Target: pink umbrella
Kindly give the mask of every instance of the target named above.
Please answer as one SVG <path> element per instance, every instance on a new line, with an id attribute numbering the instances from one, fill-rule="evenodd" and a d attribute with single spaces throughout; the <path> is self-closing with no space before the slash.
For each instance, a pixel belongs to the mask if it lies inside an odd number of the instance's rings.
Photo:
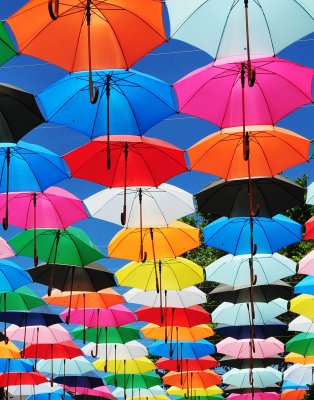
<path id="1" fill-rule="evenodd" d="M 101 397 L 105 398 L 114 399 L 115 397 L 106 386 L 101 386 L 93 388 L 74 387 L 66 386 L 65 384 L 64 388 L 68 391 L 78 394 L 89 396 Z"/>
<path id="2" fill-rule="evenodd" d="M 206 66 L 192 72 L 174 84 L 178 96 L 180 112 L 190 114 L 210 121 L 222 128 L 235 126 L 267 124 L 272 126 L 279 120 L 304 104 L 312 102 L 312 81 L 314 74 L 314 70 L 279 58 L 266 56 L 262 58 L 252 58 L 252 66 L 256 72 L 256 80 L 253 87 L 248 87 L 247 82 L 244 86 L 247 75 L 247 66 L 244 57 L 234 57 L 217 60 Z M 243 116 L 243 100 L 248 105 Z M 246 90 L 243 98 L 242 86 Z"/>
<path id="3" fill-rule="evenodd" d="M 15 256 L 15 254 L 7 242 L 1 236 L 0 239 L 0 259 L 9 258 Z"/>
<path id="4" fill-rule="evenodd" d="M 69 192 L 59 187 L 51 187 L 42 192 L 12 192 L 8 194 L 8 202 L 9 208 L 15 210 L 10 216 L 10 224 L 26 229 L 30 229 L 34 228 L 34 259 L 35 265 L 37 265 L 36 244 L 36 228 L 55 228 L 64 229 L 76 222 L 80 220 L 88 217 L 81 200 Z M 0 194 L 0 218 L 4 218 L 6 210 L 6 194 Z"/>
<path id="5" fill-rule="evenodd" d="M 280 394 L 273 392 L 254 392 L 254 397 L 252 393 L 248 393 L 238 394 L 234 393 L 230 394 L 227 398 L 229 400 L 279 400 L 280 398 Z"/>
<path id="6" fill-rule="evenodd" d="M 71 311 L 70 318 L 70 323 L 79 324 L 83 325 L 90 328 L 95 327 L 118 327 L 122 325 L 128 324 L 136 321 L 135 314 L 125 306 L 121 304 L 117 304 L 108 308 L 96 309 L 76 309 Z M 68 314 L 68 310 L 65 310 L 59 315 L 65 320 Z"/>
<path id="7" fill-rule="evenodd" d="M 314 276 L 314 250 L 310 252 L 307 255 L 301 259 L 298 265 L 297 273 L 300 274 L 309 275 Z"/>
<path id="8" fill-rule="evenodd" d="M 245 339 L 237 340 L 233 338 L 229 337 L 216 344 L 217 352 L 223 354 L 239 359 L 243 359 L 250 358 L 251 350 L 250 348 L 251 344 L 251 339 Z M 275 338 L 271 337 L 266 339 L 254 339 L 255 351 L 252 352 L 254 358 L 261 359 L 273 356 L 279 353 L 284 352 L 284 344 Z"/>

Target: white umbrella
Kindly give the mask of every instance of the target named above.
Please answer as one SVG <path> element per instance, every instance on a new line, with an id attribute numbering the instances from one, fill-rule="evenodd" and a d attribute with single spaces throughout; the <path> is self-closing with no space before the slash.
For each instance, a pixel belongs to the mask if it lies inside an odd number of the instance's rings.
<path id="1" fill-rule="evenodd" d="M 53 376 L 69 376 L 76 375 L 80 376 L 82 375 L 87 376 L 91 375 L 92 377 L 97 372 L 94 366 L 88 360 L 81 356 L 70 359 L 57 359 L 53 360 L 53 367 L 52 364 L 52 360 L 40 360 L 37 364 L 37 370 L 42 373 L 46 375 L 49 379 Z"/>
<path id="2" fill-rule="evenodd" d="M 126 208 L 127 212 L 125 225 L 128 227 L 138 227 L 140 224 L 140 194 L 142 197 L 142 226 L 163 226 L 175 220 L 184 216 L 195 212 L 193 201 L 193 195 L 175 186 L 167 184 L 162 184 L 158 187 L 128 187 L 126 191 Z M 121 212 L 124 202 L 124 188 L 110 188 L 98 192 L 84 200 L 84 202 L 92 216 L 104 220 L 121 225 Z"/>
<path id="3" fill-rule="evenodd" d="M 282 373 L 276 369 L 269 367 L 264 368 L 253 368 L 252 371 L 253 379 L 253 383 L 255 388 L 262 388 L 267 387 L 281 381 L 282 379 Z M 234 386 L 238 388 L 250 388 L 252 385 L 250 381 L 250 375 L 251 369 L 240 369 L 234 368 L 229 371 L 223 375 L 223 383 Z"/>
<path id="4" fill-rule="evenodd" d="M 250 270 L 249 261 L 251 257 L 251 254 L 234 256 L 229 254 L 217 260 L 205 268 L 206 274 L 206 280 L 222 283 L 234 287 L 246 285 L 250 285 Z M 295 274 L 296 272 L 296 263 L 288 258 L 276 253 L 272 254 L 257 254 L 254 258 L 253 266 L 256 277 L 256 285 L 267 285 L 279 280 Z"/>
<path id="5" fill-rule="evenodd" d="M 101 343 L 98 344 L 98 357 L 102 358 L 113 359 L 133 359 L 149 355 L 146 347 L 137 341 L 133 340 L 125 344 L 115 344 L 111 343 L 107 344 Z M 95 353 L 97 344 L 90 342 L 82 348 L 83 354 L 90 356 L 92 352 Z"/>
<path id="6" fill-rule="evenodd" d="M 289 331 L 306 332 L 313 332 L 314 334 L 314 322 L 302 315 L 300 315 L 294 319 L 289 323 L 288 328 Z"/>
<path id="7" fill-rule="evenodd" d="M 304 365 L 300 364 L 295 364 L 290 367 L 284 372 L 284 380 L 286 380 L 295 383 L 300 386 L 305 385 L 312 385 L 314 382 L 314 364 L 308 364 Z"/>
<path id="8" fill-rule="evenodd" d="M 55 391 L 59 390 L 63 390 L 62 386 L 54 382 L 52 386 L 50 382 L 46 382 L 38 385 L 16 385 L 8 386 L 7 389 L 9 393 L 13 396 L 26 395 L 38 394 L 55 392 Z"/>
<path id="9" fill-rule="evenodd" d="M 122 397 L 126 394 L 127 397 L 138 397 L 142 398 L 155 396 L 161 394 L 166 394 L 165 390 L 160 387 L 162 386 L 153 386 L 148 389 L 138 388 L 129 389 L 119 388 L 115 389 L 112 393 L 115 397 Z"/>
<path id="10" fill-rule="evenodd" d="M 212 322 L 217 323 L 221 323 L 235 326 L 246 325 L 250 325 L 251 308 L 250 303 L 242 303 L 236 304 L 225 302 L 217 307 L 212 313 Z M 254 324 L 265 324 L 272 319 L 283 313 L 287 311 L 287 306 L 288 302 L 283 299 L 279 298 L 267 303 L 254 302 L 254 307 L 255 315 Z"/>
<path id="11" fill-rule="evenodd" d="M 154 290 L 150 291 L 146 291 L 138 288 L 133 288 L 126 292 L 123 296 L 128 303 L 132 303 L 144 305 L 151 307 L 160 307 L 160 297 L 162 297 L 162 305 L 170 307 L 184 308 L 198 304 L 206 303 L 206 294 L 199 289 L 194 286 L 189 287 L 181 290 L 162 290 L 161 295 Z"/>

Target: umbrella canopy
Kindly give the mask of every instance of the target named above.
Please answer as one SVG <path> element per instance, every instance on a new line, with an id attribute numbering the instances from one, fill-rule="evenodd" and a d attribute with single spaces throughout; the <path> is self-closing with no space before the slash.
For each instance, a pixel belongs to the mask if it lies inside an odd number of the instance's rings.
<path id="1" fill-rule="evenodd" d="M 306 333 L 303 332 L 298 334 L 291 339 L 286 343 L 286 351 L 293 352 L 307 356 L 314 355 L 314 333 L 310 332 Z"/>
<path id="2" fill-rule="evenodd" d="M 173 338 L 178 340 L 189 341 L 197 341 L 215 335 L 214 331 L 211 327 L 206 324 L 202 324 L 190 327 L 176 326 L 169 326 L 161 327 L 158 325 L 151 323 L 140 329 L 144 337 L 148 338 L 157 339 L 163 339 L 166 337 L 169 341 Z"/>
<path id="3" fill-rule="evenodd" d="M 93 377 L 89 376 L 78 376 L 74 375 L 76 376 L 60 376 L 56 377 L 55 381 L 60 384 L 73 387 L 77 387 L 92 388 L 100 386 L 103 386 L 103 380 L 98 377 L 94 376 Z"/>
<path id="4" fill-rule="evenodd" d="M 285 362 L 290 363 L 304 364 L 305 365 L 310 364 L 314 364 L 314 355 L 303 356 L 303 355 L 297 353 L 289 352 L 285 357 Z"/>
<path id="5" fill-rule="evenodd" d="M 166 0 L 170 23 L 170 36 L 174 38 L 188 43 L 207 52 L 215 59 L 232 55 L 245 55 L 247 51 L 246 47 L 245 6 L 242 2 L 227 1 L 218 5 L 204 0 L 202 0 L 194 4 L 187 1 L 183 3 L 178 0 Z M 314 28 L 314 9 L 311 0 L 299 1 L 278 1 L 271 7 L 267 1 L 262 0 L 257 3 L 253 1 L 248 3 L 248 10 L 250 30 L 250 46 L 252 53 L 260 55 L 277 53 L 292 43 L 313 32 Z M 285 9 L 285 17 L 280 13 Z M 290 24 L 290 30 L 286 25 Z M 211 37 L 210 41 L 205 39 Z M 198 34 L 194 34 L 197 30 Z"/>
<path id="6" fill-rule="evenodd" d="M 23 269 L 16 264 L 10 261 L 6 260 L 0 260 L 0 292 L 9 291 L 13 291 L 19 288 L 32 282 L 31 276 Z"/>
<path id="7" fill-rule="evenodd" d="M 160 340 L 155 341 L 155 342 L 147 347 L 151 355 L 155 356 L 171 358 L 174 354 L 177 359 L 185 359 L 183 358 L 192 359 L 199 358 L 207 355 L 215 353 L 215 346 L 211 343 L 206 340 L 202 339 L 196 342 L 185 342 L 179 341 L 171 343 L 165 343 L 164 341 Z"/>
<path id="8" fill-rule="evenodd" d="M 198 304 L 206 303 L 206 294 L 196 287 L 192 286 L 183 289 L 177 290 L 161 290 L 159 293 L 155 290 L 144 290 L 136 288 L 133 288 L 124 293 L 124 297 L 128 303 L 132 303 L 144 305 L 152 307 L 160 307 L 161 304 L 166 304 L 170 307 L 183 308 Z M 161 297 L 161 303 L 160 300 L 160 295 Z"/>
<path id="9" fill-rule="evenodd" d="M 0 312 L 0 322 L 5 320 L 9 323 L 11 323 L 19 326 L 38 325 L 48 326 L 56 324 L 62 323 L 63 321 L 59 315 L 54 313 L 47 305 L 43 305 L 35 308 L 30 311 L 24 310 L 26 311 L 6 311 L 4 320 L 4 312 Z"/>
<path id="10" fill-rule="evenodd" d="M 212 313 L 212 321 L 215 323 L 226 323 L 237 326 L 242 325 L 250 325 L 251 309 L 251 303 L 240 303 L 235 305 L 231 303 L 225 302 L 217 307 Z M 287 311 L 287 301 L 279 298 L 272 301 L 268 303 L 264 303 L 254 302 L 255 315 L 254 324 L 264 324 L 270 321 L 270 320 Z"/>
<path id="11" fill-rule="evenodd" d="M 31 326 L 19 327 L 13 324 L 6 330 L 6 335 L 10 340 L 22 342 L 27 343 L 39 344 L 43 344 L 58 343 L 72 340 L 71 336 L 65 328 L 61 324 L 52 325 L 48 327 L 44 326 Z"/>
<path id="12" fill-rule="evenodd" d="M 6 240 L 1 237 L 0 238 L 0 259 L 13 257 L 15 255 L 13 251 L 9 245 L 6 241 Z"/>
<path id="13" fill-rule="evenodd" d="M 131 325 L 117 327 L 106 327 L 88 328 L 86 329 L 82 326 L 80 326 L 71 331 L 71 333 L 74 339 L 83 339 L 84 335 L 86 335 L 86 340 L 95 343 L 118 343 L 123 344 L 140 338 L 139 330 Z"/>
<path id="14" fill-rule="evenodd" d="M 295 364 L 286 369 L 284 373 L 284 379 L 291 382 L 295 383 L 301 386 L 302 385 L 312 385 L 314 381 L 314 364 L 303 365 Z"/>
<path id="15" fill-rule="evenodd" d="M 63 388 L 61 386 L 55 383 L 46 382 L 38 385 L 31 385 L 15 386 L 17 385 L 8 386 L 7 390 L 10 394 L 14 396 L 25 395 L 34 395 L 43 393 L 45 394 L 50 393 L 54 393 L 55 391 L 59 391 Z"/>
<path id="16" fill-rule="evenodd" d="M 51 393 L 51 392 L 46 393 L 34 394 L 31 395 L 26 398 L 26 400 L 62 400 L 62 399 L 66 400 L 70 400 L 74 397 L 71 396 L 66 392 L 64 395 L 63 390 L 58 390 L 56 391 Z"/>
<path id="17" fill-rule="evenodd" d="M 162 326 L 180 326 L 191 327 L 195 325 L 204 324 L 210 323 L 210 314 L 206 311 L 199 305 L 195 305 L 187 308 L 176 308 L 164 307 L 162 310 L 158 307 L 153 308 L 151 307 L 143 306 L 135 312 L 136 315 L 139 321 L 150 322 Z"/>
<path id="18" fill-rule="evenodd" d="M 93 69 L 106 68 L 128 68 L 151 50 L 165 41 L 165 36 L 162 17 L 162 2 L 153 0 L 148 0 L 141 6 L 134 0 L 126 7 L 124 2 L 102 1 L 95 3 L 87 1 L 83 3 L 77 0 L 72 0 L 64 5 L 61 1 L 58 8 L 53 6 L 49 14 L 47 8 L 47 2 L 43 0 L 32 0 L 14 13 L 7 21 L 17 39 L 19 49 L 22 53 L 34 56 L 60 66 L 69 71 L 79 71 L 88 69 L 88 53 L 87 38 L 90 33 L 90 46 L 92 51 L 91 60 Z M 37 21 L 26 29 L 20 29 L 30 20 Z M 87 13 L 91 18 L 88 24 Z M 51 16 L 58 19 L 52 22 Z M 46 51 L 48 45 L 51 51 Z M 116 17 L 119 12 L 119 18 Z"/>
<path id="19" fill-rule="evenodd" d="M 33 370 L 33 364 L 31 361 L 27 360 L 18 359 L 4 358 L 0 358 L 0 371 L 1 373 L 20 372 L 32 372 Z"/>
<path id="20" fill-rule="evenodd" d="M 242 217 L 250 215 L 250 211 L 248 199 L 248 179 L 236 179 L 232 180 L 219 180 L 212 183 L 207 186 L 195 195 L 197 201 L 198 211 L 204 213 L 210 213 L 223 216 L 232 217 Z M 271 217 L 290 208 L 303 204 L 304 200 L 305 189 L 301 186 L 284 177 L 278 175 L 272 178 L 256 178 L 251 180 L 251 186 L 252 196 L 255 203 L 259 204 L 259 217 Z"/>
<path id="21" fill-rule="evenodd" d="M 298 273 L 308 275 L 314 275 L 314 251 L 311 251 L 304 257 L 300 260 L 298 268 Z"/>
<path id="22" fill-rule="evenodd" d="M 212 400 L 220 400 L 218 399 L 220 398 L 216 399 L 216 395 L 221 394 L 223 393 L 222 389 L 215 385 L 214 385 L 207 388 L 194 388 L 190 390 L 189 391 L 192 396 L 192 397 L 199 396 L 204 396 L 210 399 L 214 396 Z M 187 389 L 182 389 L 175 386 L 172 386 L 166 390 L 169 395 L 176 395 L 183 396 L 183 394 L 186 399 L 187 391 Z"/>
<path id="23" fill-rule="evenodd" d="M 199 229 L 178 221 L 176 221 L 164 227 L 159 227 L 143 228 L 142 234 L 143 248 L 147 255 L 147 260 L 154 260 L 154 254 L 156 259 L 176 257 L 200 245 L 199 236 Z M 138 228 L 124 228 L 115 235 L 108 245 L 108 253 L 109 257 L 130 259 L 136 261 L 140 260 L 140 254 L 141 230 Z M 157 289 L 155 286 L 150 289 Z"/>
<path id="24" fill-rule="evenodd" d="M 96 263 L 92 263 L 87 266 L 80 267 L 72 265 L 52 264 L 46 264 L 27 270 L 35 282 L 41 283 L 48 286 L 51 284 L 51 279 L 53 279 L 53 286 L 63 291 L 81 291 L 96 292 L 99 290 L 116 285 L 114 275 L 101 265 Z"/>
<path id="25" fill-rule="evenodd" d="M 225 390 L 227 394 L 228 393 L 232 393 L 243 394 L 252 393 L 252 387 L 248 388 L 239 388 L 235 386 L 231 385 L 228 385 Z M 258 388 L 254 387 L 254 393 L 263 393 L 272 391 L 273 392 L 279 393 L 281 392 L 281 388 L 279 385 L 275 384 L 271 385 L 267 386 L 269 387 L 262 388 Z"/>
<path id="26" fill-rule="evenodd" d="M 87 376 L 91 373 L 94 374 L 95 370 L 94 366 L 82 356 L 79 356 L 72 359 L 58 359 L 53 361 L 53 367 L 51 364 L 50 360 L 39 360 L 37 364 L 37 370 L 41 372 L 46 375 L 49 379 L 53 376 L 81 375 Z"/>
<path id="27" fill-rule="evenodd" d="M 254 321 L 254 331 L 256 339 L 266 339 L 272 336 L 284 336 L 287 332 L 288 328 L 287 324 L 284 323 L 275 318 L 267 322 L 268 323 L 256 324 Z M 251 333 L 251 327 L 248 325 L 242 325 L 236 326 L 225 324 L 220 324 L 215 327 L 216 334 L 223 336 L 230 336 L 237 339 L 246 339 L 250 337 Z"/>
<path id="28" fill-rule="evenodd" d="M 5 63 L 16 55 L 18 54 L 11 39 L 10 38 L 4 26 L 3 22 L 1 22 L 0 25 L 0 55 L 1 53 L 0 60 L 0 65 L 4 64 Z"/>
<path id="29" fill-rule="evenodd" d="M 294 287 L 294 293 L 297 294 L 308 294 L 312 295 L 314 294 L 314 290 L 313 286 L 314 282 L 314 276 L 306 276 L 306 277 L 297 283 Z"/>
<path id="30" fill-rule="evenodd" d="M 297 390 L 289 389 L 291 390 L 287 390 L 281 393 L 280 399 L 283 400 L 302 400 L 304 397 L 307 391 L 308 390 L 302 389 L 304 390 Z"/>
<path id="31" fill-rule="evenodd" d="M 103 361 L 104 365 L 106 364 L 106 360 L 131 359 L 147 356 L 148 352 L 146 347 L 137 341 L 134 340 L 124 344 L 98 344 L 98 357 L 105 358 Z M 89 356 L 96 351 L 96 344 L 90 342 L 82 348 L 83 353 Z"/>
<path id="32" fill-rule="evenodd" d="M 250 147 L 250 176 L 255 177 L 272 177 L 289 167 L 307 161 L 309 149 L 309 141 L 301 136 L 285 129 L 271 126 L 250 126 L 245 128 L 248 132 Z M 219 176 L 226 180 L 244 178 L 249 176 L 248 171 L 248 162 L 243 159 L 243 131 L 241 126 L 234 128 L 228 128 L 208 136 L 191 147 L 188 151 L 190 162 L 190 169 L 197 170 Z M 222 164 L 219 154 L 224 154 L 224 161 Z M 277 157 L 282 151 L 285 157 Z"/>
<path id="33" fill-rule="evenodd" d="M 108 360 L 106 364 L 107 371 L 119 374 L 130 374 L 134 373 L 137 374 L 141 374 L 145 373 L 149 371 L 155 370 L 156 366 L 149 358 L 145 357 L 138 357 L 140 358 L 132 359 L 112 360 Z M 97 370 L 104 371 L 104 360 L 100 359 L 92 363 Z"/>
<path id="34" fill-rule="evenodd" d="M 241 126 L 243 122 L 242 107 L 242 84 L 241 75 L 249 75 L 246 57 L 231 57 L 215 61 L 190 73 L 174 84 L 179 103 L 179 111 L 188 114 L 208 120 L 223 128 Z M 244 96 L 247 106 L 245 112 L 245 122 L 247 126 L 260 124 L 273 125 L 285 116 L 301 106 L 312 101 L 311 89 L 314 70 L 277 57 L 262 57 L 254 56 L 251 60 L 251 66 L 255 71 L 255 85 L 251 87 L 244 85 Z M 292 150 L 284 155 L 287 163 Z M 216 157 L 220 150 L 216 148 Z M 266 176 L 258 174 L 252 174 L 256 176 Z"/>
<path id="35" fill-rule="evenodd" d="M 142 187 L 128 187 L 126 190 L 126 203 L 127 209 L 126 222 L 126 226 L 131 227 L 135 227 L 140 225 L 140 215 L 142 218 L 142 222 L 143 226 L 159 226 L 166 225 L 184 216 L 195 212 L 195 208 L 193 204 L 193 196 L 189 193 L 175 186 L 163 183 L 157 187 L 146 186 Z M 91 216 L 117 224 L 121 224 L 120 211 L 123 206 L 123 202 L 124 188 L 112 188 L 100 191 L 84 200 L 84 202 Z"/>
<path id="36" fill-rule="evenodd" d="M 219 361 L 219 365 L 223 367 L 236 368 L 240 369 L 253 368 L 265 368 L 269 366 L 273 366 L 279 364 L 283 362 L 283 358 L 279 356 L 275 356 L 264 358 L 252 358 L 254 359 L 246 358 L 235 358 L 227 356 L 223 356 Z"/>
<path id="37" fill-rule="evenodd" d="M 224 339 L 218 343 L 216 345 L 217 352 L 226 355 L 236 358 L 250 358 L 252 342 L 251 339 L 247 339 L 237 340 L 230 337 Z M 278 354 L 284 352 L 284 344 L 275 338 L 271 337 L 266 339 L 253 339 L 254 347 L 252 350 L 252 357 L 255 358 L 261 358 L 259 359 L 270 357 Z"/>
<path id="38" fill-rule="evenodd" d="M 314 295 L 302 294 L 290 300 L 289 305 L 289 311 L 299 314 L 311 320 L 312 322 L 314 319 L 314 307 L 313 309 L 314 301 Z"/>
<path id="39" fill-rule="evenodd" d="M 312 216 L 307 222 L 306 220 L 305 227 L 305 233 L 304 238 L 305 240 L 312 239 L 314 238 L 314 219 Z"/>
<path id="40" fill-rule="evenodd" d="M 21 358 L 20 351 L 18 347 L 11 342 L 9 341 L 2 340 L 1 342 L 0 340 L 0 360 L 3 359 L 17 359 Z"/>
<path id="41" fill-rule="evenodd" d="M 104 70 L 96 69 L 91 74 L 94 85 L 100 89 L 96 107 L 91 103 L 88 95 L 90 74 L 86 69 L 67 75 L 41 92 L 37 97 L 42 104 L 47 120 L 82 132 L 91 138 L 97 137 L 106 133 L 119 134 L 126 132 L 134 134 L 142 134 L 159 122 L 175 113 L 177 109 L 176 97 L 171 85 L 154 77 L 131 69 L 127 70 L 118 69 Z M 75 112 L 78 108 L 82 109 L 80 113 Z"/>
<path id="42" fill-rule="evenodd" d="M 13 385 L 37 385 L 42 383 L 47 382 L 47 378 L 42 374 L 38 372 L 12 372 L 8 373 L 4 373 L 0 374 L 0 387 L 5 387 Z"/>
<path id="43" fill-rule="evenodd" d="M 70 318 L 70 323 L 81 324 L 90 328 L 101 327 L 117 327 L 131 323 L 136 321 L 134 314 L 128 308 L 121 304 L 117 304 L 112 306 L 108 308 L 94 309 L 89 308 L 87 309 L 75 309 L 71 311 Z M 68 314 L 68 309 L 60 314 L 60 315 L 65 321 Z"/>
<path id="44" fill-rule="evenodd" d="M 125 389 L 127 390 L 120 388 L 115 389 L 112 393 L 115 397 L 124 397 L 125 394 L 127 399 L 127 397 L 133 397 L 131 396 L 142 398 L 151 397 L 163 394 L 165 394 L 165 390 L 158 385 L 154 386 L 153 386 L 148 389 L 141 388 Z"/>
<path id="45" fill-rule="evenodd" d="M 129 389 L 139 388 L 143 388 L 145 389 L 161 384 L 160 376 L 155 373 L 151 371 L 144 374 L 115 374 L 111 374 L 105 377 L 105 380 L 108 385 L 112 385 Z"/>
<path id="46" fill-rule="evenodd" d="M 92 388 L 77 387 L 73 387 L 65 385 L 65 389 L 71 392 L 78 394 L 78 395 L 99 397 L 104 398 L 114 399 L 114 397 L 108 388 L 104 385 Z"/>
<path id="47" fill-rule="evenodd" d="M 46 303 L 41 299 L 31 290 L 27 287 L 24 286 L 19 288 L 14 291 L 8 292 L 0 292 L 0 310 L 3 311 L 29 311 L 37 307 L 41 306 Z M 4 322 L 5 320 L 5 312 L 4 313 Z"/>
<path id="48" fill-rule="evenodd" d="M 71 341 L 59 343 L 54 344 L 50 343 L 46 344 L 30 344 L 25 347 L 24 354 L 24 358 L 37 358 L 38 356 L 42 359 L 52 359 L 56 358 L 67 359 L 76 358 L 74 357 L 82 356 L 83 354 L 80 348 L 76 344 Z"/>
<path id="49" fill-rule="evenodd" d="M 212 246 L 233 254 L 237 255 L 250 253 L 250 217 L 244 217 L 230 218 L 222 217 L 203 228 L 204 238 L 204 243 L 208 246 Z M 301 225 L 289 218 L 280 214 L 272 218 L 256 217 L 253 218 L 253 227 L 254 241 L 257 247 L 257 253 L 273 253 L 281 248 L 300 241 L 301 239 Z"/>
<path id="50" fill-rule="evenodd" d="M 235 256 L 229 254 L 220 258 L 212 263 L 205 269 L 206 273 L 206 280 L 213 281 L 229 285 L 233 287 L 246 286 L 250 286 L 250 270 L 249 261 L 251 254 Z M 296 274 L 296 263 L 288 258 L 276 253 L 272 254 L 258 254 L 253 258 L 254 266 L 254 273 L 256 276 L 256 285 L 268 285 L 276 281 L 290 276 Z"/>
<path id="51" fill-rule="evenodd" d="M 213 368 L 217 367 L 219 364 L 217 360 L 210 356 L 205 356 L 197 359 L 187 359 L 189 358 L 179 360 L 175 359 L 170 359 L 163 357 L 159 359 L 156 363 L 156 368 L 164 370 L 170 370 L 179 372 L 182 371 L 201 371 L 206 369 Z"/>
<path id="52" fill-rule="evenodd" d="M 156 266 L 154 261 L 138 262 L 140 263 L 132 262 L 126 265 L 117 271 L 115 275 L 118 281 L 121 286 L 128 286 L 150 291 L 160 287 L 164 289 L 179 290 L 204 281 L 204 269 L 191 261 L 181 257 L 176 258 L 164 258 L 159 260 L 159 272 L 156 279 L 155 270 Z M 172 248 L 173 253 L 177 252 L 175 246 L 178 248 L 182 245 L 176 237 L 171 243 L 168 242 L 169 250 L 160 248 L 167 238 L 172 239 L 167 229 L 163 229 L 166 233 L 162 238 L 163 240 L 159 242 L 159 237 L 154 232 L 154 239 L 155 255 L 162 251 L 167 252 Z M 180 224 L 177 229 L 184 228 L 188 229 L 188 226 L 183 226 Z M 173 236 L 177 235 L 173 229 Z M 162 228 L 158 231 L 162 234 Z M 125 246 L 121 240 L 120 244 Z M 144 238 L 144 246 L 146 244 Z M 172 242 L 175 243 L 172 247 Z M 168 294 L 166 300 L 168 300 Z M 111 248 L 113 249 L 113 244 Z"/>
<path id="53" fill-rule="evenodd" d="M 254 301 L 261 302 L 268 302 L 278 298 L 291 299 L 292 290 L 291 286 L 285 282 L 281 280 L 274 282 L 270 285 L 266 285 L 254 286 Z M 221 302 L 225 301 L 233 303 L 241 303 L 250 301 L 250 297 L 249 288 L 245 286 L 238 286 L 236 289 L 232 286 L 221 284 L 214 289 L 209 293 L 212 299 L 216 301 Z"/>
<path id="54" fill-rule="evenodd" d="M 280 398 L 280 394 L 273 392 L 259 392 L 253 395 L 252 393 L 240 394 L 233 393 L 228 396 L 227 399 L 230 400 L 254 400 L 252 399 L 259 400 L 279 400 Z"/>
<path id="55" fill-rule="evenodd" d="M 289 331 L 308 332 L 314 333 L 314 322 L 309 319 L 301 315 L 296 318 L 292 320 L 289 324 Z"/>
<path id="56" fill-rule="evenodd" d="M 176 386 L 177 387 L 190 389 L 194 387 L 204 388 L 215 385 L 221 383 L 221 377 L 216 372 L 209 370 L 199 371 L 177 372 L 171 371 L 163 376 L 163 380 L 164 384 Z"/>
<path id="57" fill-rule="evenodd" d="M 16 143 L 27 133 L 37 126 L 46 121 L 45 120 L 41 113 L 35 100 L 34 95 L 15 86 L 1 83 L 0 86 L 0 132 L 1 130 L 0 142 L 5 143 Z M 5 57 L 10 54 L 10 56 L 17 54 L 13 48 L 10 49 L 4 42 L 4 35 L 9 38 L 2 23 L 0 25 L 0 64 L 3 64 Z M 3 50 L 5 46 L 8 50 L 7 51 Z M 19 114 L 19 118 L 15 117 Z"/>
<path id="58" fill-rule="evenodd" d="M 274 368 L 269 367 L 265 368 L 253 368 L 252 372 L 254 383 L 254 387 L 259 388 L 264 388 L 270 385 L 272 385 L 282 380 L 282 373 Z M 250 377 L 250 369 L 245 369 L 239 370 L 234 368 L 223 375 L 223 383 L 235 386 L 239 388 L 251 388 Z"/>

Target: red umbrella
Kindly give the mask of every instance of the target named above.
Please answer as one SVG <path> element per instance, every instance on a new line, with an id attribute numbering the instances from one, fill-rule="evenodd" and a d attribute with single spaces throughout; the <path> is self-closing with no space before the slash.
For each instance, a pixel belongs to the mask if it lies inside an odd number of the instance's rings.
<path id="1" fill-rule="evenodd" d="M 164 370 L 170 370 L 179 372 L 184 371 L 201 371 L 207 369 L 218 367 L 219 362 L 210 356 L 205 356 L 198 359 L 181 359 L 179 363 L 177 359 L 170 359 L 163 357 L 159 359 L 156 363 L 156 368 Z"/>
<path id="2" fill-rule="evenodd" d="M 9 373 L 4 373 L 0 374 L 0 387 L 3 387 L 19 385 L 37 385 L 48 381 L 46 377 L 41 373 L 37 372 L 11 372 Z"/>

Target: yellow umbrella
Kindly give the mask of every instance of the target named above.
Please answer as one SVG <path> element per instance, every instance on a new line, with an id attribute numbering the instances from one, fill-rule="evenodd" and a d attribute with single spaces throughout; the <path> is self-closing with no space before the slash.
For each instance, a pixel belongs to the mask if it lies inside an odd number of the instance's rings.
<path id="1" fill-rule="evenodd" d="M 306 317 L 312 321 L 314 321 L 314 295 L 302 294 L 290 300 L 290 306 L 289 311 L 299 314 L 300 314 Z"/>
<path id="2" fill-rule="evenodd" d="M 215 385 L 205 388 L 193 388 L 189 390 L 189 395 L 190 397 L 199 396 L 211 396 L 224 393 L 222 392 L 224 391 L 217 386 Z M 187 389 L 183 389 L 173 386 L 172 386 L 166 390 L 169 395 L 177 395 L 181 396 L 186 395 L 188 391 Z"/>
<path id="3" fill-rule="evenodd" d="M 175 221 L 164 227 L 147 227 L 142 229 L 143 250 L 145 255 L 145 259 L 150 260 L 154 260 L 162 258 L 167 258 L 176 257 L 200 245 L 199 233 L 199 229 L 179 221 Z M 137 261 L 141 261 L 141 251 L 140 247 L 141 239 L 141 232 L 140 228 L 124 228 L 118 232 L 110 242 L 108 246 L 108 256 L 115 258 L 122 258 Z"/>
<path id="4" fill-rule="evenodd" d="M 179 257 L 175 258 L 164 258 L 159 260 L 157 275 L 156 277 L 155 265 L 154 261 L 147 261 L 144 263 L 134 261 L 127 264 L 116 272 L 116 277 L 120 286 L 125 286 L 134 287 L 145 290 L 156 290 L 161 287 L 164 290 L 180 290 L 204 281 L 204 269 L 188 259 Z"/>
<path id="5" fill-rule="evenodd" d="M 145 338 L 160 339 L 174 340 L 185 341 L 197 341 L 214 335 L 215 334 L 212 328 L 205 324 L 198 325 L 191 327 L 176 327 L 170 326 L 162 327 L 156 324 L 150 323 L 140 329 Z"/>
<path id="6" fill-rule="evenodd" d="M 7 345 L 5 341 L 1 341 L 0 344 L 0 358 L 16 359 L 21 358 L 20 351 L 18 347 L 11 342 L 9 341 L 8 341 Z"/>
<path id="7" fill-rule="evenodd" d="M 300 354 L 291 352 L 285 356 L 285 362 L 293 363 L 306 364 L 314 364 L 314 356 L 304 356 Z"/>
<path id="8" fill-rule="evenodd" d="M 107 365 L 107 372 L 110 372 L 118 374 L 143 374 L 149 371 L 156 369 L 156 367 L 154 363 L 146 357 L 141 357 L 136 359 L 118 360 L 110 360 L 100 359 L 94 362 L 93 363 L 94 367 L 98 370 L 104 371 Z"/>

